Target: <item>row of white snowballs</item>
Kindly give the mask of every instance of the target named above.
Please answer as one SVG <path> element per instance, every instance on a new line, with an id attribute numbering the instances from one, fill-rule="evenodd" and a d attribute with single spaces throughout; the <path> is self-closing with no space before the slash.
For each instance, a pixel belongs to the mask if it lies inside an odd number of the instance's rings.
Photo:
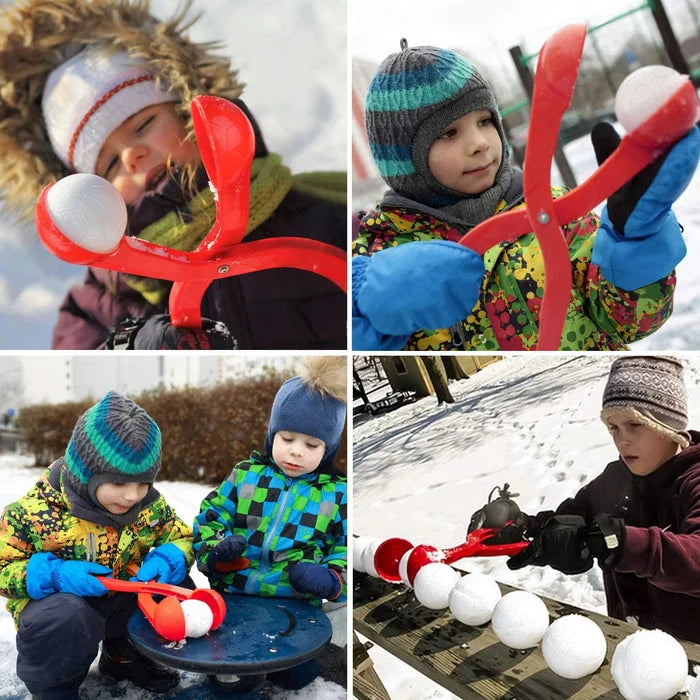
<path id="1" fill-rule="evenodd" d="M 535 594 L 519 590 L 503 594 L 495 578 L 479 573 L 461 574 L 447 564 L 437 562 L 424 565 L 417 572 L 412 586 L 418 603 L 432 610 L 449 609 L 456 619 L 466 625 L 477 626 L 490 622 L 495 635 L 505 646 L 521 650 L 533 648 L 540 644 L 544 660 L 552 671 L 563 678 L 578 679 L 597 671 L 605 659 L 607 648 L 605 636 L 596 623 L 583 615 L 571 614 L 560 617 L 550 624 L 548 611 L 544 602 Z M 682 690 L 688 679 L 688 660 L 685 651 L 679 642 L 670 635 L 659 630 L 640 630 L 623 639 L 615 649 L 611 663 L 611 674 L 622 696 L 627 700 L 667 700 Z M 379 578 L 374 563 L 374 554 L 381 541 L 364 538 L 355 538 L 354 568 Z M 406 567 L 409 550 L 398 565 L 402 581 L 410 587 Z M 689 700 L 700 700 L 700 681 L 696 686 Z"/>

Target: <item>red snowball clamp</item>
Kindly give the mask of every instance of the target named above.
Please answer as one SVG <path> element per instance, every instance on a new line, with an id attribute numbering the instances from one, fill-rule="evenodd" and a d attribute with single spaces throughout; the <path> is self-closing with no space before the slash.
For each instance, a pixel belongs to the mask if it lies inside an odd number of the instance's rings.
<path id="1" fill-rule="evenodd" d="M 109 590 L 120 592 L 136 593 L 139 607 L 150 624 L 159 635 L 170 641 L 178 642 L 186 637 L 185 618 L 179 600 L 198 600 L 204 602 L 212 612 L 213 620 L 209 632 L 221 626 L 226 615 L 226 607 L 223 597 L 215 590 L 204 588 L 192 590 L 173 585 L 150 582 L 127 581 L 98 575 L 97 579 Z M 165 595 L 163 599 L 156 603 L 152 595 Z"/>
<path id="2" fill-rule="evenodd" d="M 558 350 L 571 294 L 572 276 L 568 247 L 561 226 L 584 215 L 629 180 L 686 134 L 693 126 L 698 117 L 698 99 L 691 80 L 687 78 L 655 112 L 623 138 L 617 148 L 587 180 L 563 196 L 553 200 L 551 196 L 550 167 L 556 146 L 561 120 L 571 102 L 586 34 L 585 24 L 573 24 L 560 29 L 547 40 L 540 51 L 535 78 L 523 176 L 525 208 L 499 214 L 478 225 L 461 239 L 460 243 L 481 254 L 502 242 L 533 231 L 542 250 L 545 278 L 545 289 L 540 308 L 538 341 L 535 350 Z"/>
<path id="3" fill-rule="evenodd" d="M 391 582 L 402 581 L 399 569 L 399 564 L 404 555 L 412 549 L 406 563 L 407 578 L 412 586 L 418 571 L 424 566 L 431 563 L 452 563 L 466 557 L 477 556 L 495 556 L 504 555 L 513 556 L 529 545 L 528 541 L 518 541 L 513 543 L 489 544 L 484 542 L 498 534 L 499 528 L 480 528 L 469 533 L 465 542 L 450 549 L 441 550 L 431 545 L 419 545 L 414 548 L 410 541 L 402 538 L 390 538 L 381 543 L 376 549 L 373 564 L 381 579 Z"/>
<path id="4" fill-rule="evenodd" d="M 298 237 L 275 238 L 247 242 L 243 240 L 248 219 L 250 171 L 255 145 L 253 130 L 244 113 L 228 100 L 211 96 L 198 96 L 192 102 L 192 117 L 199 150 L 216 199 L 216 220 L 210 231 L 194 251 L 188 252 L 154 244 L 136 237 L 123 236 L 112 250 L 96 252 L 72 241 L 53 221 L 47 206 L 47 194 L 54 185 L 44 188 L 37 203 L 36 223 L 40 238 L 49 251 L 66 262 L 109 269 L 136 275 L 173 281 L 169 302 L 169 311 L 173 325 L 193 328 L 201 326 L 201 299 L 212 280 L 275 268 L 290 267 L 322 275 L 345 291 L 347 284 L 347 263 L 345 251 L 319 241 Z M 73 174 L 64 180 L 81 177 Z"/>

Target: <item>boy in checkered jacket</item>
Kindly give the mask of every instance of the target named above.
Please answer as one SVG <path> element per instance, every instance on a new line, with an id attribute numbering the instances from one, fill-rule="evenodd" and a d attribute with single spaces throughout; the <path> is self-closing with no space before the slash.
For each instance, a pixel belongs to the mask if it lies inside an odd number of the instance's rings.
<path id="1" fill-rule="evenodd" d="M 285 382 L 274 399 L 265 441 L 265 454 L 254 451 L 250 458 L 237 464 L 227 479 L 204 499 L 194 523 L 194 546 L 198 568 L 208 577 L 212 587 L 224 592 L 301 598 L 319 606 L 322 600 L 344 602 L 346 598 L 345 574 L 347 561 L 347 480 L 334 469 L 333 461 L 340 444 L 346 413 L 346 359 L 337 357 L 305 357 L 298 375 Z M 284 687 L 302 687 L 319 673 L 313 658 L 310 667 L 287 683 L 273 682 Z"/>

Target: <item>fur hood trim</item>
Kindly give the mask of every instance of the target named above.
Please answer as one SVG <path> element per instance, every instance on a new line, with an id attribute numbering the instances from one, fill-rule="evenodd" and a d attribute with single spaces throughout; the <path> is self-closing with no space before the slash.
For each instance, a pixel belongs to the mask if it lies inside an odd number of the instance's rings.
<path id="1" fill-rule="evenodd" d="M 144 60 L 152 66 L 154 74 L 164 79 L 179 98 L 177 109 L 186 121 L 189 133 L 193 133 L 189 103 L 198 95 L 211 94 L 233 100 L 240 96 L 244 85 L 237 80 L 237 71 L 231 70 L 228 58 L 212 53 L 221 46 L 217 43 L 194 43 L 187 38 L 186 32 L 197 19 L 186 20 L 192 0 L 180 2 L 174 15 L 166 21 L 156 20 L 150 13 L 151 0 L 16 0 L 15 5 L 0 9 L 0 153 L 3 160 L 0 169 L 0 189 L 7 208 L 26 220 L 33 217 L 37 197 L 44 187 L 69 173 L 52 150 L 44 125 L 41 108 L 42 91 L 49 73 L 74 53 L 77 47 L 87 44 L 103 44 L 127 50 L 130 55 Z"/>

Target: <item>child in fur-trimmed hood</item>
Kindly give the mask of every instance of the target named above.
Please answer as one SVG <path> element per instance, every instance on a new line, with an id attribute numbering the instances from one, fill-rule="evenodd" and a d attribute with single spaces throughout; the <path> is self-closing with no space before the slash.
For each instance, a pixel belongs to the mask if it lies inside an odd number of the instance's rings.
<path id="1" fill-rule="evenodd" d="M 345 602 L 346 598 L 345 574 L 347 563 L 347 480 L 335 471 L 333 461 L 340 445 L 346 414 L 346 359 L 337 357 L 305 357 L 297 375 L 282 384 L 273 402 L 265 442 L 265 453 L 255 451 L 248 459 L 238 463 L 225 481 L 204 499 L 194 523 L 194 545 L 198 568 L 208 577 L 213 588 L 232 593 L 301 598 L 319 606 L 322 600 Z M 270 675 L 273 682 L 287 688 L 298 688 L 312 681 L 319 671 L 315 658 L 296 667 Z"/>
<path id="2" fill-rule="evenodd" d="M 250 214 L 245 241 L 297 235 L 346 248 L 345 173 L 311 173 L 294 177 L 278 156 L 268 152 L 256 121 L 239 98 L 244 87 L 227 59 L 214 53 L 215 45 L 191 42 L 186 33 L 192 23 L 185 20 L 192 2 L 181 3 L 175 15 L 165 22 L 152 17 L 149 0 L 20 0 L 0 12 L 0 113 L 0 186 L 7 208 L 26 218 L 31 218 L 40 189 L 73 171 L 95 173 L 112 181 L 127 202 L 129 234 L 182 250 L 193 250 L 212 227 L 215 216 L 215 203 L 194 140 L 190 108 L 194 96 L 212 94 L 234 101 L 251 120 L 257 141 L 251 174 Z M 205 324 L 205 331 L 183 332 L 170 325 L 166 307 L 171 283 L 152 279 L 89 267 L 83 283 L 71 289 L 62 303 L 53 336 L 53 348 L 84 349 L 112 346 L 115 337 L 138 349 L 231 347 L 259 349 L 346 348 L 345 295 L 323 277 L 299 270 L 275 269 L 219 280 L 211 284 L 202 302 L 201 315 L 220 324 Z M 175 143 L 162 143 L 163 134 L 174 134 Z"/>

